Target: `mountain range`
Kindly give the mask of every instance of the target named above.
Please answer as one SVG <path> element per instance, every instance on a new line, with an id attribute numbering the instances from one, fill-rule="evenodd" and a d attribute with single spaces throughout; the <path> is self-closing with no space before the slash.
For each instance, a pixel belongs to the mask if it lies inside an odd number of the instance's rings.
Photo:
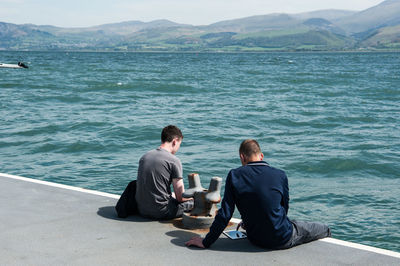
<path id="1" fill-rule="evenodd" d="M 356 50 L 363 49 L 376 50 L 383 49 L 400 50 L 400 0 L 386 0 L 378 5 L 359 12 L 344 10 L 322 10 L 297 14 L 287 14 L 279 13 L 255 16 L 223 21 L 208 25 L 200 26 L 181 24 L 166 20 L 159 20 L 148 22 L 132 21 L 81 28 L 66 28 L 28 24 L 17 25 L 0 21 L 0 50 L 78 50 L 101 51 L 305 51 Z"/>

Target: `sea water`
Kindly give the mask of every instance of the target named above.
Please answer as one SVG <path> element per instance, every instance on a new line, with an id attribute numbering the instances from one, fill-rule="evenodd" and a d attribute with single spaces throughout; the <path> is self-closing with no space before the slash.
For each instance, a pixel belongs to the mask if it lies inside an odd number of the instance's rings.
<path id="1" fill-rule="evenodd" d="M 0 69 L 0 172 L 18 175 L 112 193 L 120 194 L 130 180 L 135 179 L 139 160 L 142 154 L 160 145 L 160 132 L 165 125 L 174 124 L 182 128 L 184 140 L 177 156 L 182 160 L 186 186 L 188 173 L 199 172 L 204 187 L 208 187 L 210 179 L 219 175 L 224 181 L 230 169 L 240 166 L 238 147 L 243 139 L 253 138 L 259 141 L 267 162 L 272 166 L 285 170 L 289 179 L 290 197 L 289 217 L 293 219 L 322 222 L 331 226 L 333 237 L 392 250 L 400 250 L 400 53 L 94 53 L 72 52 L 4 52 L 0 53 L 0 63 L 13 63 L 23 61 L 29 65 L 29 69 Z"/>

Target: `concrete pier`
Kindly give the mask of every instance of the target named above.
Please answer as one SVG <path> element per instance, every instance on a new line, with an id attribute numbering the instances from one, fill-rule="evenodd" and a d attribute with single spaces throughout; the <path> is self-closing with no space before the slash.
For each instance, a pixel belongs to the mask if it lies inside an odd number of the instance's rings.
<path id="1" fill-rule="evenodd" d="M 270 251 L 253 246 L 248 240 L 231 240 L 222 235 L 210 249 L 205 250 L 184 247 L 184 242 L 197 235 L 205 235 L 208 230 L 191 231 L 183 229 L 180 220 L 158 222 L 135 216 L 120 220 L 113 209 L 120 195 L 115 195 L 0 173 L 0 265 L 203 265 L 373 265 L 400 265 L 400 254 L 395 252 L 328 238 L 282 251 Z"/>

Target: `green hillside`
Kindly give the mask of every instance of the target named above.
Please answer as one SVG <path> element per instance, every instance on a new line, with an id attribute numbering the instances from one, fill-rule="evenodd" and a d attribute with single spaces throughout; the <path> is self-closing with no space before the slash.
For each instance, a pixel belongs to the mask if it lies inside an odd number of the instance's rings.
<path id="1" fill-rule="evenodd" d="M 234 32 L 213 32 L 197 31 L 185 32 L 181 29 L 170 30 L 166 29 L 161 29 L 141 32 L 135 34 L 128 40 L 122 46 L 129 50 L 149 50 L 156 48 L 162 50 L 192 50 L 211 51 L 215 50 L 240 51 L 254 51 L 279 50 L 283 51 L 288 50 L 339 50 L 349 46 L 353 43 L 352 39 L 325 31 L 312 30 L 306 27 L 296 29 L 274 30 L 239 34 Z"/>
<path id="2" fill-rule="evenodd" d="M 166 20 L 157 20 L 149 22 L 132 21 L 81 28 L 65 28 L 29 24 L 19 25 L 0 22 L 0 50 L 73 50 L 108 51 L 316 51 L 335 51 L 365 49 L 400 49 L 399 31 L 400 21 L 400 0 L 387 0 L 376 6 L 360 12 L 341 10 L 323 10 L 297 14 L 274 14 L 254 16 L 224 21 L 204 26 L 197 26 L 181 24 Z"/>
<path id="3" fill-rule="evenodd" d="M 337 25 L 345 30 L 351 34 L 363 32 L 373 29 L 376 29 L 387 26 L 394 26 L 400 24 L 400 0 L 386 0 L 378 5 L 357 13 L 334 21 Z"/>
<path id="4" fill-rule="evenodd" d="M 345 37 L 338 36 L 327 31 L 321 31 L 311 30 L 307 28 L 300 28 L 298 29 L 291 29 L 268 31 L 254 33 L 233 35 L 230 39 L 225 38 L 217 41 L 211 44 L 215 47 L 220 47 L 231 46 L 252 48 L 253 50 L 258 48 L 262 50 L 268 49 L 275 50 L 334 50 L 341 49 L 347 45 L 345 44 L 353 42 Z"/>
<path id="5" fill-rule="evenodd" d="M 382 28 L 373 32 L 369 37 L 362 41 L 359 45 L 362 47 L 372 47 L 379 48 L 394 49 L 395 48 L 400 49 L 400 25 L 396 25 L 398 26 L 388 27 Z"/>

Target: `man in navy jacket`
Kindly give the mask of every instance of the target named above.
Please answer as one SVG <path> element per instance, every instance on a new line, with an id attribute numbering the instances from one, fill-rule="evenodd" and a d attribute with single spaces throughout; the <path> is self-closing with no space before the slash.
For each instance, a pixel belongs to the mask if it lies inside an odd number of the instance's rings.
<path id="1" fill-rule="evenodd" d="M 188 246 L 195 246 L 203 248 L 207 248 L 216 241 L 228 224 L 233 214 L 236 205 L 241 215 L 242 221 L 249 240 L 254 244 L 263 248 L 276 249 L 286 249 L 304 243 L 329 236 L 331 235 L 329 227 L 319 223 L 292 221 L 287 217 L 289 206 L 289 195 L 288 180 L 284 171 L 269 166 L 263 159 L 264 156 L 257 141 L 249 139 L 242 142 L 239 151 L 242 166 L 236 169 L 232 169 L 229 173 L 226 179 L 225 191 L 221 206 L 209 231 L 205 238 L 195 237 L 185 243 Z"/>

